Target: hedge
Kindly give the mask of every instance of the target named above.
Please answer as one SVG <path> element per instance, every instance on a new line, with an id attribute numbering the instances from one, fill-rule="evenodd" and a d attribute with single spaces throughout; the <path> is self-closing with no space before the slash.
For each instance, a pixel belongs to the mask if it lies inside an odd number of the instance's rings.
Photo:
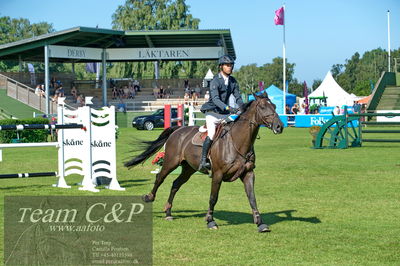
<path id="1" fill-rule="evenodd" d="M 46 142 L 49 134 L 51 130 L 24 130 L 20 131 L 12 130 L 5 130 L 0 132 L 0 143 L 10 143 L 14 139 L 19 139 L 19 142 L 27 143 L 38 142 Z M 49 124 L 49 120 L 46 118 L 32 118 L 30 119 L 8 119 L 0 120 L 0 125 L 10 125 L 31 124 Z"/>

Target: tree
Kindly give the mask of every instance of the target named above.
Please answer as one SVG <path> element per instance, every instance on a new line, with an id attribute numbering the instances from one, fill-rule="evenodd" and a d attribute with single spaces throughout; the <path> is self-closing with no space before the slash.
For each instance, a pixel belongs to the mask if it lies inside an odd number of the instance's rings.
<path id="1" fill-rule="evenodd" d="M 256 64 L 249 64 L 251 65 L 246 65 L 241 67 L 238 71 L 235 72 L 235 76 L 237 79 L 240 85 L 241 90 L 247 93 L 248 94 L 259 91 L 258 90 L 258 84 L 261 80 L 260 72 L 261 73 L 260 67 L 259 69 Z"/>
<path id="2" fill-rule="evenodd" d="M 282 89 L 283 89 L 283 60 L 281 57 L 277 57 L 272 60 L 272 63 L 267 63 L 260 67 L 255 64 L 246 65 L 241 67 L 235 74 L 238 79 L 239 83 L 242 89 L 248 93 L 251 92 L 257 91 L 259 81 L 263 81 L 266 87 L 270 86 L 272 84 Z M 286 79 L 288 83 L 293 85 L 288 85 L 293 89 L 293 93 L 300 93 L 298 85 L 298 81 L 293 79 L 293 76 L 295 64 L 292 64 L 287 62 L 286 67 Z"/>
<path id="3" fill-rule="evenodd" d="M 198 29 L 200 20 L 192 16 L 189 12 L 190 6 L 186 5 L 185 0 L 126 0 L 125 5 L 120 5 L 112 16 L 113 20 L 113 29 L 124 30 L 168 30 L 191 29 Z M 160 75 L 169 78 L 177 78 L 182 76 L 191 78 L 192 77 L 205 75 L 211 63 L 199 61 L 197 62 L 160 62 Z M 116 64 L 118 69 L 116 72 L 122 76 L 135 76 L 135 78 L 154 77 L 154 70 L 151 65 L 151 62 L 141 62 L 137 63 L 120 63 Z"/>
<path id="4" fill-rule="evenodd" d="M 17 19 L 6 16 L 0 18 L 0 44 L 11 43 L 23 39 L 29 38 L 40 35 L 52 32 L 54 31 L 52 24 L 45 22 L 31 24 L 28 19 L 21 18 Z M 14 61 L 0 61 L 0 71 L 17 71 L 19 63 Z M 40 68 L 40 64 L 35 63 L 35 68 Z"/>
<path id="5" fill-rule="evenodd" d="M 369 95 L 371 92 L 370 85 L 377 82 L 380 77 L 382 72 L 388 70 L 387 63 L 388 59 L 386 51 L 380 48 L 365 52 L 362 56 L 357 52 L 349 59 L 347 59 L 345 65 L 337 64 L 332 66 L 332 73 L 339 85 L 349 93 L 353 93 L 357 95 Z M 392 51 L 392 60 L 391 64 L 394 65 L 394 58 L 400 58 L 400 49 Z"/>

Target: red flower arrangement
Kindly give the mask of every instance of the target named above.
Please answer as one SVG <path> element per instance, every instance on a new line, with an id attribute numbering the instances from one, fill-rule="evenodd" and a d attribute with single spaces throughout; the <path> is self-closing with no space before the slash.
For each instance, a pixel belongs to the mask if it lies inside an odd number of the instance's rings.
<path id="1" fill-rule="evenodd" d="M 165 152 L 158 152 L 155 157 L 152 161 L 153 166 L 155 164 L 162 166 L 164 160 Z"/>

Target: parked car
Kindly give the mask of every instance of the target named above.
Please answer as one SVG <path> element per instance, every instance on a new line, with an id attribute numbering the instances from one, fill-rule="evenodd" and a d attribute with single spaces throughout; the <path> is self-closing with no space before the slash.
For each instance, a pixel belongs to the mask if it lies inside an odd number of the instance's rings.
<path id="1" fill-rule="evenodd" d="M 154 114 L 135 117 L 132 122 L 132 126 L 140 130 L 144 129 L 149 130 L 153 130 L 153 128 L 160 128 L 164 127 L 164 109 L 159 109 L 152 113 Z M 171 124 L 172 126 L 177 125 L 177 122 L 172 120 L 177 118 L 177 108 L 171 108 L 171 117 L 172 122 Z"/>

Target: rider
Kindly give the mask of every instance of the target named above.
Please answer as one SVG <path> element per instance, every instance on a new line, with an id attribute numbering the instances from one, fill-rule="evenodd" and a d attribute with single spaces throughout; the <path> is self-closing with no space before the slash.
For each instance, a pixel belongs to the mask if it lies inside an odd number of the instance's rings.
<path id="1" fill-rule="evenodd" d="M 234 60 L 232 56 L 228 55 L 224 55 L 219 58 L 218 62 L 220 71 L 213 79 L 210 84 L 210 96 L 209 101 L 202 105 L 201 110 L 205 115 L 208 135 L 203 144 L 201 160 L 200 165 L 198 170 L 203 173 L 210 169 L 211 165 L 207 160 L 208 151 L 212 143 L 215 132 L 216 126 L 219 123 L 230 114 L 235 114 L 243 105 L 243 101 L 241 97 L 238 84 L 235 78 L 231 76 L 234 65 Z"/>

